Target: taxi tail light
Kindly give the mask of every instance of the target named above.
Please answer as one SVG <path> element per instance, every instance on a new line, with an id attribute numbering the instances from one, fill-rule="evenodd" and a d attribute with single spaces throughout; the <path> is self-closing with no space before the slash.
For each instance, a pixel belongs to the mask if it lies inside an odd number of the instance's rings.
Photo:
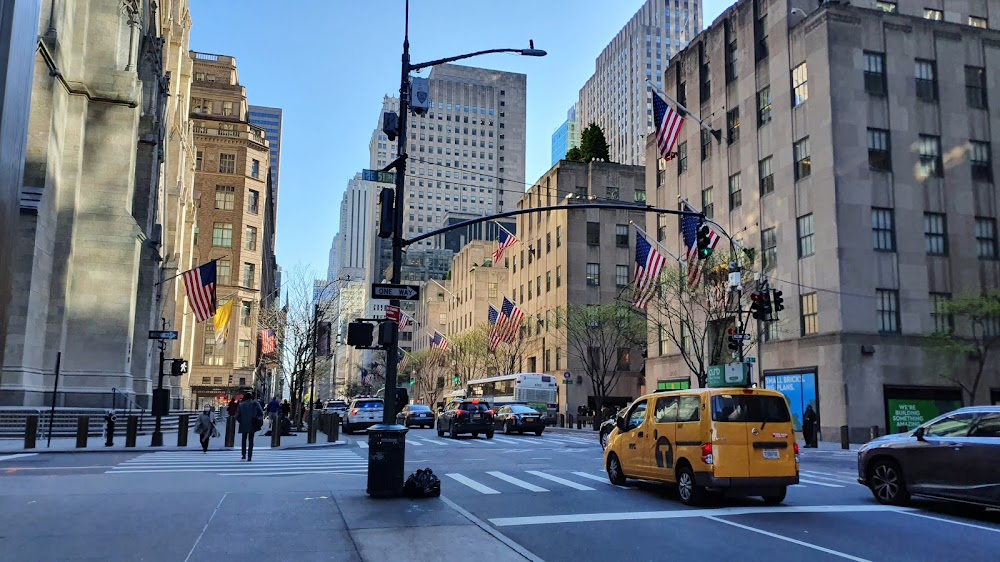
<path id="1" fill-rule="evenodd" d="M 713 464 L 714 460 L 713 455 L 713 449 L 712 444 L 708 443 L 701 446 L 701 459 L 703 463 L 708 464 Z"/>
<path id="2" fill-rule="evenodd" d="M 794 452 L 796 463 L 800 462 L 799 461 L 799 447 L 798 442 L 794 443 Z"/>

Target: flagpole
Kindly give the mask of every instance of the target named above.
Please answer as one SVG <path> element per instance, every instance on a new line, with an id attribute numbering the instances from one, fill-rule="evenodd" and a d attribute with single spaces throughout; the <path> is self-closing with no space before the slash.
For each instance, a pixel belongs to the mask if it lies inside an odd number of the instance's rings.
<path id="1" fill-rule="evenodd" d="M 517 237 L 512 233 L 500 224 L 497 220 L 492 221 L 493 222 L 502 230 L 508 234 L 509 236 L 514 237 L 517 241 Z"/>
<path id="2" fill-rule="evenodd" d="M 704 129 L 711 133 L 715 137 L 717 141 L 721 143 L 722 139 L 722 133 L 721 129 L 714 129 L 703 121 L 695 114 L 675 99 L 653 84 L 651 80 L 647 77 L 646 81 L 651 87 L 655 91 L 659 94 L 675 104 L 679 108 L 685 112 L 685 114 L 690 116 Z"/>
<path id="3" fill-rule="evenodd" d="M 190 271 L 192 271 L 210 263 L 218 261 L 222 259 L 231 256 L 227 255 L 216 258 L 210 260 L 204 264 L 200 266 L 179 273 L 163 279 L 159 282 L 155 283 L 154 286 L 157 286 L 181 276 Z"/>
<path id="4" fill-rule="evenodd" d="M 684 263 L 682 260 L 670 251 L 662 244 L 632 221 L 629 223 L 641 234 L 646 238 L 651 240 L 662 250 L 676 261 L 679 263 Z"/>

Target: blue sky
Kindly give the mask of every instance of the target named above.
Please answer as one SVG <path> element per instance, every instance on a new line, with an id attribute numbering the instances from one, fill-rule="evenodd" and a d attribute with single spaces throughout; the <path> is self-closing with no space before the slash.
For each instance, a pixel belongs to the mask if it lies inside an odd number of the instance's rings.
<path id="1" fill-rule="evenodd" d="M 403 0 L 192 0 L 191 50 L 234 56 L 251 104 L 281 107 L 284 111 L 277 250 L 278 261 L 286 271 L 303 265 L 324 276 L 330 244 L 339 224 L 339 204 L 348 180 L 369 163 L 368 142 L 378 122 L 383 95 L 398 93 L 403 21 Z M 594 70 L 596 56 L 644 2 L 636 0 L 505 0 L 500 11 L 492 1 L 412 0 L 410 28 L 411 60 L 418 62 L 489 48 L 526 47 L 529 39 L 549 53 L 544 59 L 501 54 L 469 59 L 464 64 L 524 73 L 528 76 L 526 181 L 533 181 L 550 167 L 550 135 L 564 120 L 567 109 L 577 100 L 579 89 Z M 706 26 L 734 0 L 704 0 Z"/>

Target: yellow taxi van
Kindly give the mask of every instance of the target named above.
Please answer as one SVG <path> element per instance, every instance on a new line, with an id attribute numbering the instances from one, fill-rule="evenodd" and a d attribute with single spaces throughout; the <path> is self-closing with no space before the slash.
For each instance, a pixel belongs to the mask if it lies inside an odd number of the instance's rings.
<path id="1" fill-rule="evenodd" d="M 761 496 L 766 503 L 777 504 L 784 500 L 787 486 L 798 484 L 798 450 L 792 420 L 785 397 L 777 391 L 760 388 L 704 388 L 653 393 L 638 398 L 616 421 L 617 425 L 610 435 L 604 457 L 607 474 L 612 484 L 623 485 L 630 478 L 666 483 L 676 486 L 681 502 L 695 506 L 703 500 L 706 491 L 720 492 L 727 496 Z"/>

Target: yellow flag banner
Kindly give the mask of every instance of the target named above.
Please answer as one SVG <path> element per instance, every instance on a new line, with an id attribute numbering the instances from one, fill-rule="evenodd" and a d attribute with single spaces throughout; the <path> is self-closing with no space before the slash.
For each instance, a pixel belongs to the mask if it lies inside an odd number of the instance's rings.
<path id="1" fill-rule="evenodd" d="M 228 335 L 228 328 L 234 301 L 230 300 L 217 309 L 215 316 L 214 314 L 213 322 L 216 341 L 218 345 L 223 345 Z"/>

